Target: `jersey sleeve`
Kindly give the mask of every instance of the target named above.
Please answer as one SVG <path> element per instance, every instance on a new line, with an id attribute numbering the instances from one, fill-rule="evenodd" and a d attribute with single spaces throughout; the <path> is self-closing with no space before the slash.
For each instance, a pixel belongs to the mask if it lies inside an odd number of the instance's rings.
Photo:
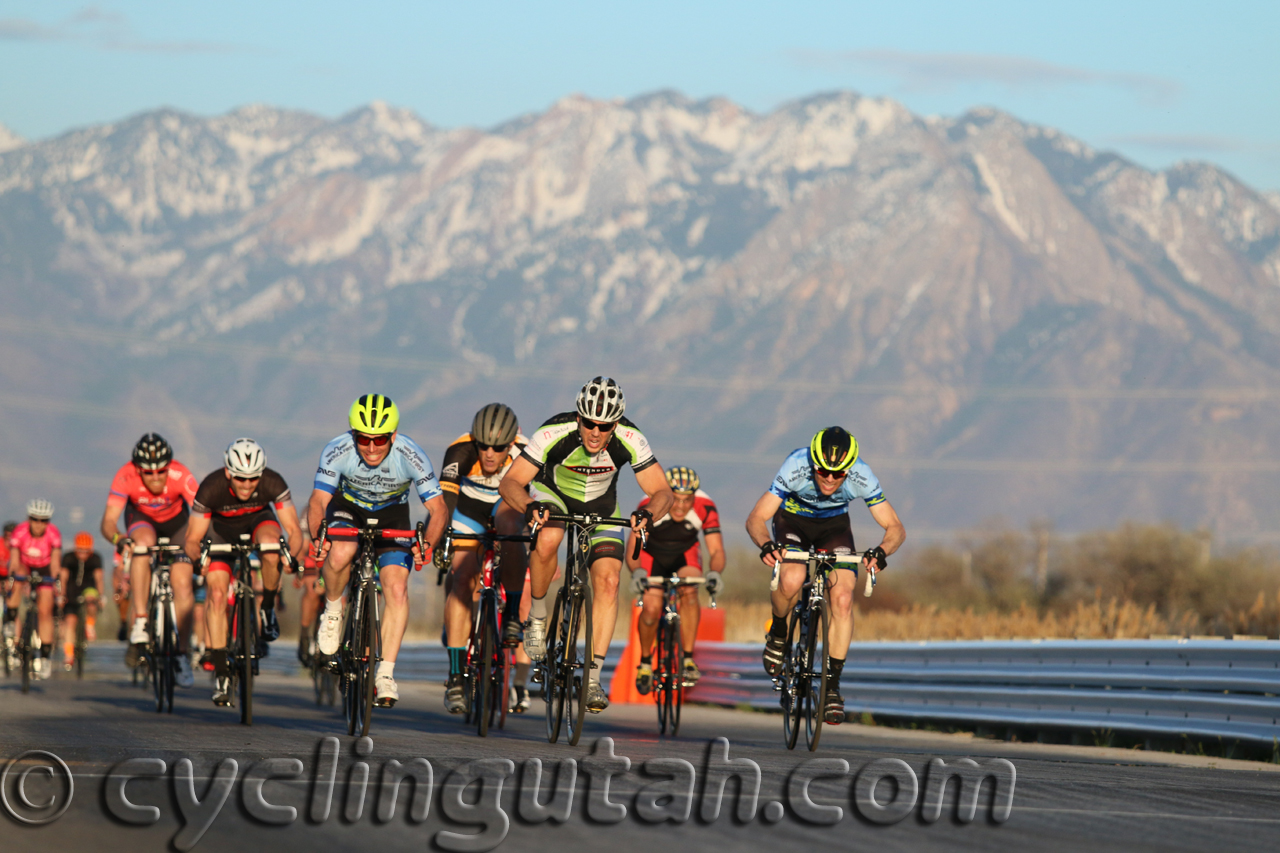
<path id="1" fill-rule="evenodd" d="M 122 507 L 127 504 L 129 496 L 129 486 L 127 478 L 128 470 L 133 463 L 127 463 L 116 472 L 111 484 L 107 501 L 108 505 Z"/>
<path id="2" fill-rule="evenodd" d="M 615 431 L 616 436 L 628 453 L 630 464 L 634 472 L 639 472 L 653 465 L 657 461 L 646 438 L 639 430 L 632 426 L 620 426 Z"/>
<path id="3" fill-rule="evenodd" d="M 468 472 L 476 460 L 470 458 L 474 452 L 474 447 L 468 433 L 453 442 L 446 450 L 443 459 L 440 477 L 440 488 L 446 493 L 458 494 L 463 476 Z"/>
<path id="4" fill-rule="evenodd" d="M 270 494 L 275 495 L 269 500 L 277 510 L 293 504 L 290 490 L 282 475 L 271 469 L 265 469 L 262 484 Z"/>
<path id="5" fill-rule="evenodd" d="M 559 431 L 551 429 L 551 424 L 539 428 L 521 450 L 521 456 L 531 462 L 540 470 L 544 467 L 551 447 L 561 435 Z"/>
<path id="6" fill-rule="evenodd" d="M 46 535 L 50 538 L 50 549 L 61 549 L 63 545 L 61 532 L 56 525 L 50 523 L 48 527 Z"/>
<path id="7" fill-rule="evenodd" d="M 784 462 L 771 483 L 769 490 L 770 493 L 784 500 L 791 495 L 790 481 L 791 467 L 790 456 Z"/>
<path id="8" fill-rule="evenodd" d="M 854 487 L 855 497 L 861 497 L 869 508 L 886 501 L 878 479 L 869 466 L 859 458 L 850 473 L 849 480 Z"/>
<path id="9" fill-rule="evenodd" d="M 192 506 L 194 502 L 199 485 L 199 483 L 189 469 L 180 463 L 175 462 L 171 463 L 172 469 L 177 471 L 179 476 L 179 491 L 182 497 L 186 502 L 188 506 Z"/>
<path id="10" fill-rule="evenodd" d="M 191 503 L 191 512 L 208 517 L 212 515 L 211 505 L 214 499 L 217 482 L 214 475 L 221 472 L 215 471 L 200 484 Z"/>
<path id="11" fill-rule="evenodd" d="M 75 570 L 77 558 L 74 552 L 69 552 L 64 554 L 60 563 L 62 569 Z"/>
<path id="12" fill-rule="evenodd" d="M 340 481 L 339 464 L 349 448 L 345 447 L 344 436 L 340 436 L 328 444 L 322 452 L 314 481 L 314 489 L 333 494 L 337 493 Z"/>
<path id="13" fill-rule="evenodd" d="M 412 440 L 402 435 L 397 438 L 397 453 L 403 467 L 402 474 L 412 481 L 420 499 L 424 504 L 434 498 L 442 495 L 435 471 L 426 453 Z"/>
<path id="14" fill-rule="evenodd" d="M 702 531 L 704 535 L 717 534 L 721 534 L 721 524 L 718 509 L 713 501 L 709 498 L 705 498 L 698 509 L 702 522 Z"/>

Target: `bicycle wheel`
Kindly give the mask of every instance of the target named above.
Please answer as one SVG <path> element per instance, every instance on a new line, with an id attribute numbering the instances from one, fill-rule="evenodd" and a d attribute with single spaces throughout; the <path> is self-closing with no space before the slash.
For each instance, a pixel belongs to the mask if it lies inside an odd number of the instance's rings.
<path id="1" fill-rule="evenodd" d="M 795 607 L 792 612 L 789 623 L 782 678 L 782 704 L 784 728 L 784 741 L 788 749 L 794 749 L 798 738 L 803 710 L 802 689 L 807 691 L 807 685 L 802 685 L 804 669 L 802 636 L 804 632 L 803 625 L 802 607 Z"/>
<path id="2" fill-rule="evenodd" d="M 33 641 L 35 629 L 34 622 L 29 609 L 26 617 L 23 622 L 20 643 L 21 693 L 29 693 L 34 665 L 34 652 Z"/>
<path id="3" fill-rule="evenodd" d="M 669 733 L 672 737 L 677 736 L 680 723 L 684 687 L 683 654 L 680 633 L 680 622 L 678 617 L 670 624 L 669 649 L 669 673 L 670 685 L 664 695 L 668 708 L 667 713 Z"/>
<path id="4" fill-rule="evenodd" d="M 505 729 L 505 721 L 510 708 L 511 685 L 510 680 L 512 665 L 513 650 L 498 646 L 498 659 L 500 670 L 500 675 L 496 677 L 496 683 L 501 685 L 499 694 L 501 698 L 498 711 L 498 729 Z"/>
<path id="5" fill-rule="evenodd" d="M 559 661 L 562 642 L 560 618 L 565 609 L 565 602 L 567 595 L 567 586 L 563 586 L 557 592 L 547 626 L 546 654 L 540 666 L 546 711 L 548 742 L 554 744 L 558 740 L 563 720 L 565 693 L 560 675 Z"/>
<path id="6" fill-rule="evenodd" d="M 493 686 L 494 624 L 493 603 L 490 591 L 486 590 L 482 595 L 478 615 L 479 665 L 476 670 L 474 705 L 478 735 L 486 738 L 492 719 Z"/>
<path id="7" fill-rule="evenodd" d="M 82 606 L 78 609 L 75 647 L 76 661 L 76 676 L 79 681 L 83 679 L 85 657 L 87 656 L 87 636 L 85 623 L 86 619 L 87 608 Z"/>
<path id="8" fill-rule="evenodd" d="M 240 722 L 244 725 L 253 725 L 253 698 L 254 656 L 257 636 L 256 625 L 255 598 L 251 595 L 242 595 L 239 600 L 237 608 L 237 638 L 241 648 L 238 662 L 238 687 L 240 706 Z"/>
<path id="9" fill-rule="evenodd" d="M 349 735 L 354 735 L 361 722 L 362 677 L 363 669 L 359 656 L 365 640 L 363 621 L 363 599 L 362 594 L 358 589 L 348 605 L 346 629 L 344 633 L 344 641 L 338 652 L 340 685 L 343 697 L 343 709 Z"/>
<path id="10" fill-rule="evenodd" d="M 589 585 L 584 584 L 582 597 L 578 597 L 570 615 L 569 635 L 563 669 L 566 677 L 566 697 L 569 743 L 576 746 L 581 738 L 586 712 L 586 697 L 593 657 L 592 620 L 592 591 Z M 585 652 L 578 658 L 578 639 L 584 637 Z"/>
<path id="11" fill-rule="evenodd" d="M 668 625 L 664 614 L 657 638 L 657 646 L 654 656 L 656 663 L 653 674 L 652 688 L 658 717 L 660 735 L 664 735 L 667 730 L 669 715 L 669 705 L 666 699 L 668 689 L 669 639 Z"/>
<path id="12" fill-rule="evenodd" d="M 371 588 L 365 597 L 365 613 L 364 618 L 366 639 L 365 652 L 365 664 L 362 669 L 364 681 L 363 685 L 361 737 L 368 736 L 375 699 L 376 687 L 376 668 L 380 659 L 380 635 L 377 608 L 377 593 Z"/>
<path id="13" fill-rule="evenodd" d="M 176 625 L 174 623 L 171 610 L 166 606 L 165 614 L 164 676 L 164 696 L 167 713 L 172 713 L 178 654 Z"/>
<path id="14" fill-rule="evenodd" d="M 811 626 L 806 656 L 809 663 L 809 688 L 806 706 L 806 741 L 810 751 L 815 751 L 818 746 L 825 714 L 825 699 L 828 676 L 828 614 L 825 600 L 818 600 L 813 603 Z"/>

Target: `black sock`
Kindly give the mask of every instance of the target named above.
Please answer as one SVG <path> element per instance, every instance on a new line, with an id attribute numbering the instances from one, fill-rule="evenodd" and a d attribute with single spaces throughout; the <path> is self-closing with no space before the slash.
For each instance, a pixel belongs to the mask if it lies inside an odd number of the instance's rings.
<path id="1" fill-rule="evenodd" d="M 462 673 L 463 659 L 466 653 L 466 647 L 447 647 L 449 662 L 449 671 L 450 675 L 457 675 Z"/>
<path id="2" fill-rule="evenodd" d="M 506 594 L 506 601 L 503 614 L 504 621 L 514 621 L 519 619 L 519 614 L 523 589 L 513 591 L 508 590 Z"/>
<path id="3" fill-rule="evenodd" d="M 51 655 L 52 649 L 52 645 L 43 645 L 40 650 L 41 658 L 48 659 Z"/>
<path id="4" fill-rule="evenodd" d="M 773 616 L 770 628 L 770 634 L 777 639 L 786 639 L 787 631 L 786 617 Z"/>
<path id="5" fill-rule="evenodd" d="M 829 658 L 828 667 L 828 689 L 838 689 L 841 675 L 845 661 L 844 659 Z"/>
<path id="6" fill-rule="evenodd" d="M 276 591 L 272 590 L 267 590 L 263 592 L 262 608 L 268 610 L 273 610 L 275 605 Z"/>
<path id="7" fill-rule="evenodd" d="M 219 678 L 226 678 L 230 675 L 227 657 L 227 650 L 224 648 L 209 650 L 210 658 L 214 666 L 215 676 Z"/>
<path id="8" fill-rule="evenodd" d="M 644 665 L 651 666 L 651 661 L 652 655 L 642 655 L 639 662 Z"/>

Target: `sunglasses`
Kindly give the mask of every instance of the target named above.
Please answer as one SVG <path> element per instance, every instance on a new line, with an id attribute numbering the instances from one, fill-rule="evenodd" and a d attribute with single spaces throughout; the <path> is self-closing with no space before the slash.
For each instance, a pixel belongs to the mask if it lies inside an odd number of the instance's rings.
<path id="1" fill-rule="evenodd" d="M 815 468 L 815 475 L 822 478 L 827 479 L 842 480 L 847 476 L 848 472 L 846 471 L 830 471 L 820 468 Z"/>
<path id="2" fill-rule="evenodd" d="M 617 424 L 612 422 L 606 423 L 601 423 L 593 421 L 580 417 L 579 422 L 587 431 L 595 431 L 604 434 L 611 432 Z"/>
<path id="3" fill-rule="evenodd" d="M 157 476 L 166 475 L 170 472 L 167 466 L 162 468 L 148 469 L 141 469 L 140 472 L 142 476 Z"/>
<path id="4" fill-rule="evenodd" d="M 510 443 L 506 444 L 493 444 L 493 445 L 482 443 L 477 441 L 475 444 L 478 450 L 485 451 L 505 452 L 510 447 Z"/>
<path id="5" fill-rule="evenodd" d="M 261 479 L 261 475 L 245 477 L 241 476 L 233 475 L 232 480 L 242 483 L 246 483 L 259 481 Z"/>
<path id="6" fill-rule="evenodd" d="M 359 446 L 366 447 L 370 445 L 381 447 L 385 445 L 391 440 L 391 436 L 387 434 L 372 436 L 366 435 L 359 433 L 353 433 L 354 439 Z"/>

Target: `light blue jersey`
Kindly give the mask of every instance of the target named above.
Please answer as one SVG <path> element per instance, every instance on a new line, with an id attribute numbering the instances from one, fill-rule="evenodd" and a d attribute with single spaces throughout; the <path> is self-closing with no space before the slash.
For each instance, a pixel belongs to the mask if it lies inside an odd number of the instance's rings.
<path id="1" fill-rule="evenodd" d="M 366 510 L 375 511 L 398 504 L 408 504 L 410 487 L 416 487 L 418 496 L 424 503 L 442 494 L 432 464 L 427 455 L 414 441 L 403 435 L 397 435 L 387 456 L 380 465 L 371 468 L 362 460 L 351 433 L 344 433 L 330 442 L 322 453 L 314 484 L 315 488 L 333 494 L 339 494 L 349 502 Z"/>
<path id="2" fill-rule="evenodd" d="M 870 507 L 885 501 L 879 482 L 869 466 L 859 456 L 838 489 L 831 495 L 822 495 L 816 484 L 807 448 L 800 448 L 789 454 L 768 490 L 783 499 L 783 509 L 787 512 L 802 517 L 824 518 L 847 514 L 849 502 L 861 498 Z"/>

